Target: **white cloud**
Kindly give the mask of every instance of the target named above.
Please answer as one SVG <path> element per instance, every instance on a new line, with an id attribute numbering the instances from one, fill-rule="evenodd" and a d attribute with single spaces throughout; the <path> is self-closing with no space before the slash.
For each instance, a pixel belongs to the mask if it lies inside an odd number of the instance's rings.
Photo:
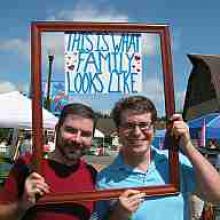
<path id="1" fill-rule="evenodd" d="M 105 8 L 100 9 L 97 4 L 95 7 L 90 1 L 83 0 L 78 2 L 73 10 L 63 10 L 58 13 L 55 15 L 48 17 L 48 20 L 63 20 L 78 21 L 76 20 L 85 21 L 119 21 L 124 22 L 128 21 L 128 16 L 120 12 L 115 10 L 112 6 L 106 4 Z"/>
<path id="2" fill-rule="evenodd" d="M 16 90 L 16 86 L 12 83 L 7 81 L 0 81 L 0 93 L 5 93 Z"/>
<path id="3" fill-rule="evenodd" d="M 112 22 L 121 21 L 119 22 L 124 22 L 128 21 L 128 16 L 118 12 L 112 7 L 108 5 L 106 5 L 104 9 L 101 9 L 97 6 L 95 6 L 88 1 L 83 0 L 78 3 L 72 10 L 62 10 L 56 14 L 48 17 L 47 20 L 51 20 L 54 21 L 58 20 L 71 21 L 78 21 L 76 20 L 85 21 L 92 21 L 97 22 L 97 21 L 101 22 L 107 21 Z M 43 60 L 43 65 L 46 65 L 48 51 L 52 51 L 54 55 L 54 68 L 55 68 L 57 72 L 63 71 L 64 65 L 63 55 L 64 53 L 64 34 L 52 33 L 46 33 L 42 41 L 43 49 L 42 57 L 44 57 Z"/>
<path id="4" fill-rule="evenodd" d="M 160 51 L 157 51 L 157 44 L 159 43 L 158 41 L 159 39 L 157 38 L 157 34 L 149 34 L 145 33 L 147 34 L 142 34 L 142 49 L 143 55 L 149 55 L 149 56 L 157 54 Z"/>
<path id="5" fill-rule="evenodd" d="M 144 89 L 145 87 L 143 94 L 148 97 L 153 101 L 156 106 L 157 110 L 161 115 L 165 115 L 165 109 L 164 88 L 163 81 L 156 78 L 151 78 L 147 79 L 144 85 Z M 182 112 L 185 100 L 186 91 L 184 90 L 180 91 L 175 91 L 174 97 L 175 99 L 175 107 L 176 112 Z"/>
<path id="6" fill-rule="evenodd" d="M 155 105 L 159 116 L 164 116 L 165 114 L 165 107 L 164 90 L 163 81 L 158 79 L 159 78 L 153 76 L 151 77 L 150 77 L 146 80 L 145 81 L 143 87 L 143 95 L 151 99 Z"/>
<path id="7" fill-rule="evenodd" d="M 17 88 L 17 90 L 25 94 L 29 94 L 30 92 L 30 86 L 29 82 L 25 83 L 18 83 Z"/>
<path id="8" fill-rule="evenodd" d="M 176 107 L 176 111 L 180 112 L 178 111 L 183 111 L 184 104 L 185 100 L 186 91 L 179 91 L 175 93 Z"/>
<path id="9" fill-rule="evenodd" d="M 14 39 L 10 39 L 5 41 L 0 42 L 0 50 L 6 51 L 10 51 L 18 53 L 21 57 L 24 56 L 26 58 L 30 57 L 29 56 L 29 41 L 27 41 L 17 38 L 12 38 Z"/>
<path id="10" fill-rule="evenodd" d="M 63 71 L 64 66 L 64 62 L 63 58 L 64 54 L 64 34 L 62 33 L 44 33 L 42 37 L 42 64 L 44 67 L 48 66 L 48 54 L 50 54 L 50 53 L 54 55 L 54 59 L 53 68 L 56 72 Z"/>
<path id="11" fill-rule="evenodd" d="M 53 16 L 49 16 L 46 20 L 67 20 L 76 21 L 80 19 L 80 21 L 118 21 L 125 22 L 128 20 L 128 16 L 121 13 L 116 10 L 111 6 L 107 5 L 104 9 L 100 9 L 96 6 L 92 5 L 89 1 L 85 1 L 83 0 L 78 3 L 72 10 L 62 10 Z M 52 34 L 45 37 L 45 42 L 41 41 L 44 46 L 43 50 L 42 57 L 45 57 L 50 49 L 52 48 L 55 54 L 56 63 L 59 69 L 63 64 L 63 36 L 60 34 Z M 29 39 L 25 40 L 17 38 L 13 38 L 6 41 L 0 42 L 0 50 L 7 51 L 12 51 L 17 53 L 26 60 L 30 62 L 30 43 Z M 44 61 L 46 59 L 43 59 L 43 63 Z"/>

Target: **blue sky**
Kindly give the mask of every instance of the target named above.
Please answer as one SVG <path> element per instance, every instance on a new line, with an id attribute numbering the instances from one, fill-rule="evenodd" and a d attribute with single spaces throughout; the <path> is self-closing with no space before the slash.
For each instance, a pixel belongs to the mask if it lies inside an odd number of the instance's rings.
<path id="1" fill-rule="evenodd" d="M 207 1 L 196 0 L 192 1 L 188 0 L 183 1 L 169 0 L 142 0 L 138 1 L 102 0 L 80 0 L 76 1 L 72 0 L 66 0 L 62 1 L 58 0 L 31 0 L 10 0 L 1 2 L 0 15 L 0 91 L 4 91 L 9 90 L 15 87 L 22 90 L 28 90 L 30 79 L 30 46 L 29 42 L 30 34 L 30 25 L 31 21 L 40 20 L 74 20 L 105 21 L 112 22 L 117 21 L 151 23 L 168 23 L 171 27 L 173 49 L 172 47 L 173 58 L 174 78 L 177 110 L 180 108 L 187 84 L 189 74 L 192 67 L 187 57 L 187 54 L 219 54 L 220 48 L 219 38 L 220 32 L 220 12 L 220 4 L 219 0 Z"/>

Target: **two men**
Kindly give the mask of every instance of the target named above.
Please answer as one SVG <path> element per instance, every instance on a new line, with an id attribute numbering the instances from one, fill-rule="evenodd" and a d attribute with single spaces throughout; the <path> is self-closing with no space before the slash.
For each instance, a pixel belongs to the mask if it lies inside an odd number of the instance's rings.
<path id="1" fill-rule="evenodd" d="M 95 170 L 80 159 L 91 145 L 92 141 L 95 123 L 95 114 L 91 108 L 81 104 L 69 104 L 64 107 L 61 113 L 56 129 L 56 146 L 55 151 L 50 154 L 47 160 L 46 159 L 42 161 L 42 166 L 43 170 L 41 175 L 30 170 L 28 164 L 30 164 L 31 157 L 27 157 L 19 159 L 10 173 L 3 190 L 0 194 L 0 219 L 2 220 L 6 219 L 9 220 L 17 219 L 52 220 L 70 220 L 89 219 L 91 212 L 92 214 L 94 203 L 92 202 L 87 202 L 83 204 L 73 204 L 67 205 L 63 204 L 57 205 L 47 205 L 42 208 L 37 208 L 34 206 L 36 202 L 36 195 L 44 196 L 46 194 L 50 192 L 60 193 L 89 191 L 94 189 L 95 179 Z"/>
<path id="2" fill-rule="evenodd" d="M 172 220 L 185 220 L 189 219 L 189 210 L 188 201 L 190 193 L 197 191 L 197 193 L 205 199 L 214 202 L 220 202 L 220 177 L 214 168 L 196 149 L 191 143 L 188 126 L 179 115 L 173 115 L 171 119 L 172 123 L 172 133 L 176 138 L 180 138 L 180 146 L 186 157 L 180 154 L 180 194 L 175 196 L 155 197 L 145 197 L 145 195 L 137 190 L 126 190 L 120 197 L 118 201 L 101 201 L 97 202 L 96 212 L 93 215 L 95 219 L 122 220 L 132 219 L 133 220 L 144 220 L 149 219 L 158 220 L 163 219 Z M 113 163 L 108 167 L 99 173 L 97 179 L 97 188 L 101 189 L 116 188 L 131 188 L 143 186 L 157 185 L 161 185 L 169 183 L 168 153 L 158 150 L 151 145 L 154 134 L 155 124 L 157 116 L 157 112 L 153 103 L 145 97 L 139 96 L 134 96 L 120 100 L 115 106 L 112 113 L 118 132 L 122 146 L 123 146 L 121 151 Z"/>
<path id="3" fill-rule="evenodd" d="M 96 211 L 94 215 L 98 219 L 121 220 L 130 219 L 139 220 L 152 219 L 156 220 L 161 218 L 171 220 L 188 219 L 188 195 L 198 189 L 198 193 L 205 199 L 212 201 L 220 201 L 220 179 L 219 175 L 208 161 L 195 149 L 191 143 L 188 128 L 179 115 L 174 115 L 171 119 L 173 123 L 172 131 L 175 136 L 180 138 L 180 144 L 183 151 L 187 157 L 180 155 L 180 171 L 181 179 L 180 194 L 176 196 L 148 198 L 137 190 L 128 190 L 131 188 L 142 186 L 159 185 L 165 184 L 169 182 L 168 154 L 157 150 L 151 144 L 154 134 L 155 122 L 157 117 L 157 113 L 154 104 L 148 99 L 141 96 L 134 96 L 123 99 L 117 103 L 113 111 L 113 116 L 123 148 L 112 165 L 100 172 L 97 179 L 97 187 L 101 189 L 114 188 L 120 188 L 124 187 L 129 188 L 119 197 L 118 201 L 98 201 Z M 57 126 L 57 131 L 56 148 L 54 153 L 50 154 L 48 160 L 42 160 L 43 171 L 42 176 L 34 172 L 30 173 L 27 164 L 31 161 L 27 159 L 18 161 L 9 176 L 4 188 L 4 192 L 0 193 L 0 219 L 34 219 L 38 220 L 57 219 L 89 219 L 94 204 L 90 202 L 83 204 L 47 206 L 37 210 L 34 206 L 36 199 L 36 194 L 44 195 L 50 192 L 62 193 L 67 192 L 75 192 L 94 190 L 93 176 L 94 170 L 86 164 L 80 158 L 91 144 L 93 134 L 95 117 L 93 111 L 86 106 L 79 104 L 71 104 L 64 107 Z"/>

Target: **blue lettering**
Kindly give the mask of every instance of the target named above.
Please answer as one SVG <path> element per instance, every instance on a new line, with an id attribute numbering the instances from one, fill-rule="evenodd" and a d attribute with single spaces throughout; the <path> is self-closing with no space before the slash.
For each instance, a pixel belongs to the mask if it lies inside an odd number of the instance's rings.
<path id="1" fill-rule="evenodd" d="M 84 45 L 84 41 L 85 35 L 81 35 L 81 41 L 80 48 L 77 49 L 81 52 L 85 52 L 86 51 Z"/>
<path id="2" fill-rule="evenodd" d="M 81 86 L 82 77 L 80 73 L 77 73 L 75 79 L 74 78 L 74 83 L 75 91 L 78 93 L 80 93 L 81 89 L 82 89 Z"/>
<path id="3" fill-rule="evenodd" d="M 128 79 L 130 79 L 130 73 L 128 72 L 124 72 L 123 75 L 123 80 L 124 84 L 123 88 L 123 92 L 128 93 L 130 93 L 129 85 L 130 83 L 129 84 Z"/>
<path id="4" fill-rule="evenodd" d="M 102 37 L 103 42 L 106 48 L 107 49 L 104 49 L 102 50 L 109 51 L 109 46 L 105 38 L 105 35 L 101 35 Z"/>
<path id="5" fill-rule="evenodd" d="M 141 35 L 140 34 L 136 34 L 135 37 L 136 37 L 136 41 L 135 46 L 136 44 L 135 52 L 139 52 L 140 49 L 139 44 L 140 43 L 139 38 Z"/>
<path id="6" fill-rule="evenodd" d="M 102 73 L 95 73 L 92 77 L 92 73 L 88 72 L 89 73 L 83 73 L 77 72 L 79 73 L 76 73 L 74 78 L 73 81 L 73 88 L 74 88 L 71 92 L 81 93 L 86 94 L 86 93 L 90 93 L 94 92 L 95 93 L 99 93 L 103 92 L 104 87 L 100 78 L 99 79 L 99 75 Z M 69 90 L 70 92 L 70 89 Z"/>
<path id="7" fill-rule="evenodd" d="M 70 72 L 68 70 L 66 75 L 67 77 L 66 81 L 67 83 L 67 90 L 68 92 L 71 91 L 70 88 Z"/>
<path id="8" fill-rule="evenodd" d="M 127 50 L 125 51 L 129 52 L 130 49 L 133 53 L 134 52 L 136 47 L 135 42 L 135 38 L 134 40 L 135 36 L 134 35 L 130 35 L 130 40 L 128 45 L 127 46 Z"/>
<path id="9" fill-rule="evenodd" d="M 124 35 L 121 36 L 119 41 L 119 45 L 118 42 L 116 44 L 115 39 L 115 35 L 113 34 L 111 35 L 112 41 L 113 50 L 117 53 L 120 51 L 122 51 L 122 49 L 121 49 L 123 46 L 123 37 Z M 117 34 L 116 37 L 118 36 Z"/>
<path id="10" fill-rule="evenodd" d="M 82 64 L 83 66 L 85 59 L 86 61 L 86 57 L 89 55 L 85 52 L 79 52 L 78 55 L 78 64 L 76 70 L 78 73 L 79 69 L 82 69 Z"/>
<path id="11" fill-rule="evenodd" d="M 106 53 L 99 52 L 98 61 L 99 66 L 100 68 L 100 72 L 104 71 L 103 70 L 102 66 L 103 62 L 104 61 L 106 65 L 107 67 L 108 65 L 108 72 L 110 72 L 111 68 L 111 59 L 110 52 L 106 52 Z"/>
<path id="12" fill-rule="evenodd" d="M 94 73 L 95 72 L 102 72 L 100 70 L 100 66 L 98 67 L 96 63 L 95 56 L 93 52 L 90 52 L 85 63 L 84 70 L 82 71 L 87 72 L 87 68 L 91 67 L 90 68 L 92 67 L 88 65 L 92 65 L 95 69 Z"/>
<path id="13" fill-rule="evenodd" d="M 103 90 L 103 85 L 101 79 L 100 80 L 99 75 L 102 73 L 95 73 L 91 80 L 92 84 L 94 88 L 95 92 L 97 92 L 101 93 Z M 98 83 L 99 85 L 96 84 Z M 96 81 L 97 83 L 95 83 Z M 98 87 L 100 88 L 97 88 Z"/>
<path id="14" fill-rule="evenodd" d="M 80 41 L 81 35 L 76 33 L 77 34 L 71 34 L 71 42 L 72 48 L 71 46 L 70 51 L 79 50 L 80 45 Z"/>
<path id="15" fill-rule="evenodd" d="M 108 88 L 108 92 L 121 92 L 120 89 L 120 76 L 121 72 L 120 74 L 117 70 L 113 70 L 110 74 L 110 79 Z M 115 91 L 113 87 L 117 87 L 115 89 Z"/>
<path id="16" fill-rule="evenodd" d="M 138 73 L 132 72 L 131 75 L 131 91 L 132 93 L 136 93 L 139 91 L 135 90 L 134 91 L 134 86 L 136 82 L 134 78 Z"/>
<path id="17" fill-rule="evenodd" d="M 122 47 L 121 52 L 125 52 L 125 47 L 127 52 L 128 51 L 128 47 L 129 39 L 128 35 L 123 35 Z"/>
<path id="18" fill-rule="evenodd" d="M 93 43 L 91 39 L 90 40 L 90 35 L 85 35 L 86 39 L 89 45 L 86 47 L 87 52 L 88 51 L 92 51 L 93 49 Z"/>
<path id="19" fill-rule="evenodd" d="M 120 63 L 119 64 L 119 72 L 121 72 L 121 73 L 125 71 L 126 71 L 127 67 L 126 65 L 123 65 L 123 53 L 120 53 L 118 58 L 117 56 L 117 61 L 118 59 Z M 124 70 L 123 68 L 124 66 Z"/>
<path id="20" fill-rule="evenodd" d="M 91 91 L 91 83 L 90 78 L 87 73 L 85 73 L 82 78 L 81 85 L 81 86 L 83 93 L 87 93 L 88 89 Z M 89 75 L 91 75 L 90 73 Z"/>
<path id="21" fill-rule="evenodd" d="M 128 72 L 131 72 L 131 69 L 132 61 L 134 57 L 134 53 L 132 53 L 130 57 L 129 53 L 126 53 L 126 56 L 128 60 Z"/>

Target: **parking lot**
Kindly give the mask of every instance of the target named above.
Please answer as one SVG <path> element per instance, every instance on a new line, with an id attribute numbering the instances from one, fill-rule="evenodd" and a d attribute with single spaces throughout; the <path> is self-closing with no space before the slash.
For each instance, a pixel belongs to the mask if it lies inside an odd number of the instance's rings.
<path id="1" fill-rule="evenodd" d="M 90 155 L 86 155 L 85 158 L 88 163 L 93 165 L 98 171 L 102 169 L 108 165 L 111 164 L 111 163 L 117 154 L 112 154 L 108 156 L 102 156 Z"/>

